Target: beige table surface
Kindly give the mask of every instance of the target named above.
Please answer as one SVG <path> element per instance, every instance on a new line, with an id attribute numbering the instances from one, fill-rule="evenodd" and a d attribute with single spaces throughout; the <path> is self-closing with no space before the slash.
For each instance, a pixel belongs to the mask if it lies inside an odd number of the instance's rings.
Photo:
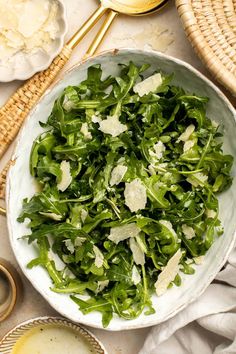
<path id="1" fill-rule="evenodd" d="M 165 52 L 170 55 L 185 60 L 203 73 L 210 77 L 206 70 L 201 63 L 195 54 L 184 33 L 175 8 L 174 1 L 170 1 L 169 5 L 161 12 L 148 17 L 138 18 L 133 18 L 121 16 L 116 19 L 108 36 L 99 50 L 123 47 L 131 47 L 143 49 L 148 48 Z M 17 324 L 23 321 L 34 317 L 46 315 L 58 315 L 35 290 L 21 273 L 24 289 L 21 299 L 11 316 L 0 325 L 0 339 L 10 329 Z M 143 343 L 149 331 L 149 328 L 128 331 L 124 332 L 111 332 L 89 328 L 102 342 L 106 348 L 109 354 L 137 354 Z M 69 27 L 67 38 L 71 35 L 97 6 L 97 0 L 64 0 L 67 9 L 68 23 Z M 9 244 L 6 220 L 4 217 L 0 217 L 0 257 L 4 258 L 10 261 L 20 272 Z M 96 27 L 85 39 L 83 43 L 75 50 L 73 57 L 67 67 L 67 68 L 79 61 L 96 31 Z M 13 91 L 20 85 L 20 81 L 10 83 L 0 84 L 0 105 L 2 105 Z M 0 170 L 9 158 L 13 147 L 11 147 L 0 163 Z"/>

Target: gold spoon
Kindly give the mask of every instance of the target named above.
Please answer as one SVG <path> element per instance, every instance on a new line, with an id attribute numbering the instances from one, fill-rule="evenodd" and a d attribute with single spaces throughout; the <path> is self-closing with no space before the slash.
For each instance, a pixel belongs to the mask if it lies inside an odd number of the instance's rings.
<path id="1" fill-rule="evenodd" d="M 93 55 L 97 50 L 102 41 L 111 25 L 113 21 L 118 14 L 118 12 L 111 10 L 110 10 L 105 21 L 104 22 L 98 32 L 83 58 L 84 59 L 85 59 Z M 143 16 L 152 14 L 162 9 L 169 1 L 170 0 L 161 0 L 160 2 L 156 1 L 156 6 L 150 10 L 146 12 L 140 13 L 135 14 L 135 16 Z M 130 0 L 134 3 L 135 1 Z"/>
<path id="2" fill-rule="evenodd" d="M 66 44 L 59 55 L 54 60 L 47 70 L 36 74 L 30 79 L 11 96 L 6 103 L 0 110 L 0 157 L 2 157 L 4 153 L 17 134 L 24 120 L 33 106 L 37 103 L 39 99 L 53 81 L 57 75 L 70 58 L 72 51 L 80 42 L 89 31 L 106 12 L 111 11 L 104 26 L 102 26 L 101 31 L 102 35 L 97 37 L 95 45 L 89 53 L 90 55 L 97 48 L 114 19 L 118 13 L 126 14 L 132 16 L 139 16 L 152 13 L 160 8 L 161 4 L 166 2 L 166 0 L 100 0 L 100 5 L 98 8 Z"/>

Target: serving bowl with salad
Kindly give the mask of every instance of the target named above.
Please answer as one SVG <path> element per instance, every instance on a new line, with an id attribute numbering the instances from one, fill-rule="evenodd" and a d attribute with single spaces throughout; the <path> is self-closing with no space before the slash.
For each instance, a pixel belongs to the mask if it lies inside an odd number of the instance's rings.
<path id="1" fill-rule="evenodd" d="M 163 322 L 178 312 L 199 296 L 206 288 L 223 265 L 233 245 L 235 237 L 235 187 L 233 157 L 236 151 L 235 135 L 236 127 L 234 109 L 221 92 L 208 80 L 189 65 L 181 61 L 156 52 L 125 49 L 118 51 L 110 51 L 89 59 L 66 73 L 42 99 L 27 119 L 19 137 L 14 157 L 15 161 L 9 172 L 7 186 L 8 225 L 12 247 L 21 268 L 33 285 L 58 312 L 74 321 L 109 330 L 122 330 L 149 326 Z"/>

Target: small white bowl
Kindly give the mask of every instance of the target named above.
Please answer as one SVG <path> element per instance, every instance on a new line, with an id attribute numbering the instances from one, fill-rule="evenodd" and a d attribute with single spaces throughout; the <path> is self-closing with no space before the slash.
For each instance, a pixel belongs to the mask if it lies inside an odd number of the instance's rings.
<path id="1" fill-rule="evenodd" d="M 59 54 L 63 47 L 64 43 L 64 38 L 67 31 L 67 23 L 66 18 L 65 7 L 62 0 L 53 0 L 58 3 L 58 7 L 57 16 L 56 20 L 59 25 L 59 30 L 55 38 L 52 42 L 48 51 L 43 50 L 39 50 L 34 53 L 24 53 L 20 51 L 13 56 L 10 61 L 5 62 L 0 60 L 0 82 L 9 82 L 15 80 L 25 80 L 31 77 L 37 72 L 44 70 L 49 67 L 54 58 Z"/>
<path id="2" fill-rule="evenodd" d="M 0 341 L 0 354 L 7 354 L 12 353 L 12 350 L 17 341 L 29 331 L 35 328 L 43 326 L 58 326 L 58 328 L 65 327 L 63 328 L 71 329 L 74 333 L 75 331 L 77 336 L 83 344 L 79 349 L 78 347 L 78 353 L 82 354 L 89 353 L 104 354 L 108 354 L 103 346 L 93 334 L 86 329 L 78 325 L 63 318 L 55 317 L 38 317 L 40 318 L 31 319 L 20 324 L 15 327 L 6 334 Z"/>
<path id="3" fill-rule="evenodd" d="M 45 130 L 39 125 L 39 121 L 45 122 L 50 113 L 55 100 L 66 86 L 78 84 L 87 77 L 87 67 L 96 64 L 101 64 L 104 77 L 119 74 L 118 63 L 127 63 L 131 60 L 137 65 L 148 63 L 152 67 L 148 70 L 147 77 L 155 70 L 160 69 L 167 73 L 175 73 L 173 84 L 183 87 L 187 91 L 203 96 L 208 96 L 210 100 L 207 105 L 207 116 L 219 123 L 223 123 L 225 131 L 224 138 L 224 151 L 236 157 L 236 112 L 228 100 L 216 86 L 190 65 L 182 61 L 158 52 L 129 49 L 107 51 L 100 55 L 92 57 L 69 70 L 42 98 L 36 107 L 29 115 L 18 137 L 18 141 L 14 155 L 15 164 L 10 169 L 8 174 L 6 195 L 8 227 L 11 246 L 21 269 L 32 284 L 54 309 L 64 316 L 76 322 L 82 323 L 93 327 L 102 328 L 101 313 L 95 312 L 84 315 L 79 311 L 78 307 L 67 294 L 58 294 L 50 291 L 51 281 L 49 275 L 42 267 L 36 267 L 29 269 L 25 266 L 38 254 L 33 244 L 29 245 L 24 241 L 18 239 L 23 235 L 29 234 L 29 230 L 26 225 L 16 222 L 21 210 L 23 198 L 30 198 L 36 191 L 34 180 L 29 171 L 29 162 L 31 147 L 35 138 Z M 196 266 L 196 272 L 192 275 L 181 274 L 182 284 L 179 288 L 174 286 L 163 295 L 158 297 L 153 293 L 152 300 L 156 313 L 146 316 L 143 312 L 137 319 L 127 321 L 115 315 L 106 329 L 115 331 L 146 327 L 161 323 L 172 317 L 200 296 L 223 266 L 233 246 L 236 235 L 236 178 L 234 178 L 232 187 L 220 195 L 220 217 L 225 229 L 224 235 L 217 239 L 207 253 L 203 264 Z M 236 177 L 236 165 L 234 164 L 232 174 Z"/>

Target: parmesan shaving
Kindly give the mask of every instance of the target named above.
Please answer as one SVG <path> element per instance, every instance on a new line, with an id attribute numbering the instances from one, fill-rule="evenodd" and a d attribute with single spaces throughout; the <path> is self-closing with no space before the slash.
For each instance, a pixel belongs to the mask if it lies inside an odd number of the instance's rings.
<path id="1" fill-rule="evenodd" d="M 141 97 L 157 90 L 161 85 L 163 81 L 160 73 L 157 73 L 138 83 L 133 87 L 133 91 L 139 95 Z"/>
<path id="2" fill-rule="evenodd" d="M 163 153 L 164 153 L 166 149 L 164 144 L 160 141 L 158 141 L 153 147 L 154 151 L 153 152 L 150 148 L 149 151 L 149 155 L 155 159 L 155 160 L 159 160 L 163 157 Z"/>
<path id="3" fill-rule="evenodd" d="M 141 281 L 141 277 L 136 266 L 134 265 L 132 269 L 132 280 L 134 284 L 135 285 L 139 284 Z"/>
<path id="4" fill-rule="evenodd" d="M 130 248 L 132 252 L 134 261 L 137 265 L 144 265 L 145 263 L 145 256 L 143 251 L 137 242 L 135 238 L 130 238 L 129 243 L 130 241 Z"/>
<path id="5" fill-rule="evenodd" d="M 191 239 L 195 237 L 195 232 L 193 228 L 185 224 L 183 224 L 182 227 L 183 234 L 185 235 L 186 239 Z"/>
<path id="6" fill-rule="evenodd" d="M 56 221 L 60 221 L 62 218 L 62 216 L 54 213 L 40 212 L 39 212 L 40 214 L 49 218 Z"/>
<path id="7" fill-rule="evenodd" d="M 195 129 L 195 126 L 192 124 L 188 126 L 185 131 L 181 134 L 177 140 L 177 144 L 178 143 L 181 141 L 185 142 L 189 140 L 190 136 L 191 136 Z"/>
<path id="8" fill-rule="evenodd" d="M 108 116 L 107 119 L 103 120 L 99 122 L 99 130 L 103 132 L 105 134 L 109 134 L 113 137 L 119 136 L 122 133 L 127 130 L 127 126 L 121 123 L 116 115 L 112 116 Z"/>
<path id="9" fill-rule="evenodd" d="M 194 186 L 194 187 L 198 187 L 199 185 L 202 186 L 207 182 L 208 178 L 209 177 L 200 172 L 196 172 L 198 173 L 195 173 L 190 176 L 185 180 Z"/>
<path id="10" fill-rule="evenodd" d="M 184 153 L 190 150 L 194 145 L 195 144 L 193 140 L 188 140 L 184 143 L 183 150 Z"/>
<path id="11" fill-rule="evenodd" d="M 182 255 L 182 253 L 180 249 L 178 249 L 178 250 L 169 260 L 167 264 L 159 275 L 155 285 L 157 295 L 159 296 L 163 295 L 166 291 L 169 285 L 175 278 L 179 271 L 179 267 L 180 267 L 179 263 L 181 259 Z"/>
<path id="12" fill-rule="evenodd" d="M 86 238 L 84 237 L 76 237 L 76 239 L 74 241 L 74 246 L 77 247 L 81 247 L 81 246 L 86 240 Z"/>
<path id="13" fill-rule="evenodd" d="M 74 245 L 71 240 L 72 239 L 68 239 L 64 240 L 64 242 L 67 248 L 71 254 L 73 254 L 75 250 Z"/>
<path id="14" fill-rule="evenodd" d="M 206 213 L 205 211 L 207 218 L 211 218 L 214 219 L 217 214 L 218 213 L 214 210 L 210 209 L 206 209 Z"/>
<path id="15" fill-rule="evenodd" d="M 84 209 L 82 209 L 81 212 L 81 219 L 83 223 L 84 223 L 88 215 L 88 212 Z"/>
<path id="16" fill-rule="evenodd" d="M 63 192 L 68 188 L 72 181 L 72 177 L 70 171 L 70 163 L 66 161 L 62 161 L 60 167 L 62 174 L 61 181 L 57 184 L 58 190 L 62 191 Z"/>
<path id="17" fill-rule="evenodd" d="M 4 60 L 8 61 L 14 54 L 21 51 L 27 53 L 34 53 L 40 49 L 47 51 L 52 42 L 57 36 L 59 29 L 59 25 L 57 20 L 58 6 L 57 1 L 43 0 L 7 0 L 9 1 L 0 0 L 0 60 Z"/>
<path id="18" fill-rule="evenodd" d="M 146 189 L 145 187 L 140 180 L 141 179 L 136 178 L 136 179 L 129 183 L 126 183 L 125 186 L 124 197 L 125 195 L 125 203 L 129 208 L 131 212 L 135 212 L 137 211 L 145 208 L 147 202 L 147 198 Z"/>
<path id="19" fill-rule="evenodd" d="M 114 227 L 110 229 L 110 234 L 107 238 L 117 244 L 121 241 L 122 241 L 129 238 L 137 236 L 141 230 L 135 223 L 130 223 L 130 224 Z"/>
<path id="20" fill-rule="evenodd" d="M 109 282 L 109 280 L 105 280 L 101 281 L 98 281 L 97 284 L 98 285 L 97 288 L 96 293 L 102 292 L 105 288 L 106 287 L 108 286 Z"/>
<path id="21" fill-rule="evenodd" d="M 113 169 L 111 173 L 110 184 L 111 186 L 116 185 L 118 185 L 122 180 L 124 176 L 127 171 L 128 168 L 127 167 L 122 165 L 118 165 Z"/>
<path id="22" fill-rule="evenodd" d="M 160 220 L 159 223 L 167 228 L 173 236 L 177 239 L 177 235 L 174 229 L 173 230 L 173 226 L 171 222 L 167 220 Z"/>
<path id="23" fill-rule="evenodd" d="M 91 119 L 93 123 L 100 123 L 102 120 L 100 114 L 97 112 L 96 111 L 94 115 L 92 115 Z"/>
<path id="24" fill-rule="evenodd" d="M 97 268 L 101 268 L 103 266 L 104 258 L 103 254 L 102 253 L 96 245 L 93 245 L 93 249 L 95 256 L 95 265 Z"/>
<path id="25" fill-rule="evenodd" d="M 87 123 L 83 123 L 81 127 L 80 132 L 83 134 L 85 139 L 87 140 L 91 140 L 92 139 L 92 135 L 90 131 L 89 133 L 88 126 L 88 124 Z"/>

